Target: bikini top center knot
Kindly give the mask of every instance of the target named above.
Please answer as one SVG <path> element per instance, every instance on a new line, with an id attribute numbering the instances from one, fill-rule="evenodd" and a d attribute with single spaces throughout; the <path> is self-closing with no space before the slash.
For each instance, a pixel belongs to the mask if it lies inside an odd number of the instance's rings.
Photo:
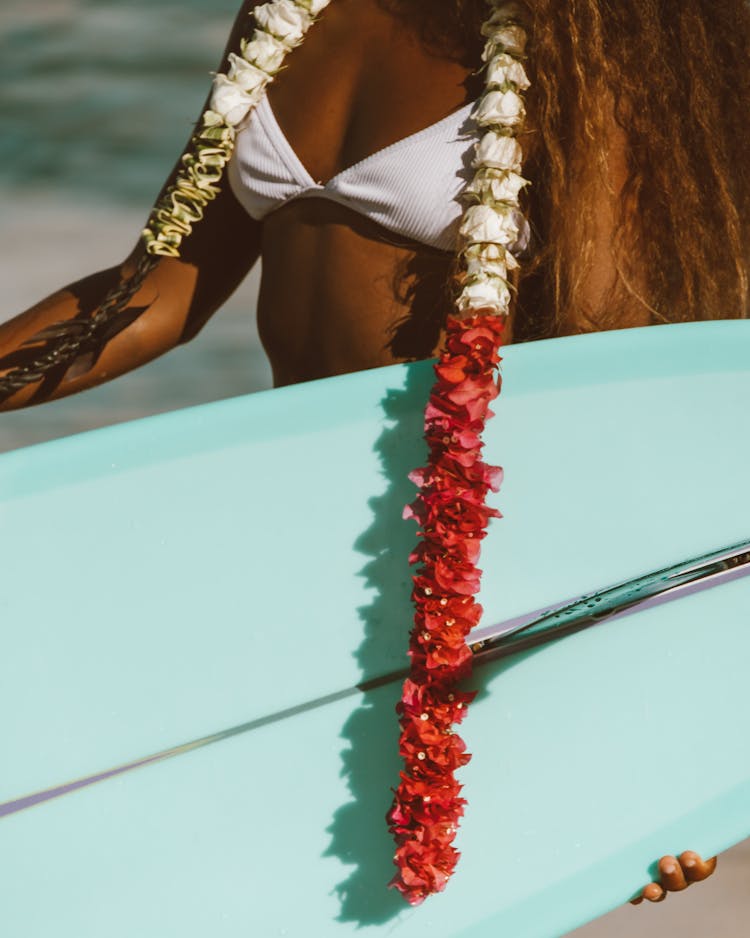
<path id="1" fill-rule="evenodd" d="M 278 124 L 268 99 L 265 95 L 239 129 L 228 176 L 234 195 L 254 219 L 261 220 L 290 201 L 313 196 L 334 200 L 369 218 L 389 230 L 410 240 L 447 251 L 454 250 L 462 211 L 461 193 L 472 176 L 471 164 L 478 132 L 471 116 L 474 104 L 469 104 L 439 121 L 374 153 L 340 172 L 325 183 L 318 183 L 305 168 Z"/>

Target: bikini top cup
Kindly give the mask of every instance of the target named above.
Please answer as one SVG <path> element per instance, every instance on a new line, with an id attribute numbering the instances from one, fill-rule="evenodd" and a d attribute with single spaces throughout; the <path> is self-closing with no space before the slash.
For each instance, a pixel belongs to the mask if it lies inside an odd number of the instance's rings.
<path id="1" fill-rule="evenodd" d="M 260 220 L 292 200 L 308 197 L 327 198 L 343 204 L 406 239 L 448 251 L 454 249 L 462 210 L 460 194 L 473 173 L 470 167 L 476 140 L 476 126 L 470 116 L 474 104 L 469 104 L 440 121 L 381 150 L 345 169 L 324 184 L 316 182 L 302 164 L 277 122 L 268 99 L 265 95 L 238 132 L 234 154 L 228 170 L 229 183 L 237 199 L 254 219 Z"/>

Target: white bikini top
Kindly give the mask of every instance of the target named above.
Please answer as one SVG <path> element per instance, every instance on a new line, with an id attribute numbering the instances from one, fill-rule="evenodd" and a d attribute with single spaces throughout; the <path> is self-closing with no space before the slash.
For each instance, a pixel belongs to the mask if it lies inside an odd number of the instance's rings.
<path id="1" fill-rule="evenodd" d="M 268 99 L 265 95 L 239 130 L 234 153 L 227 172 L 230 185 L 237 199 L 254 219 L 259 221 L 291 200 L 307 197 L 320 197 L 334 200 L 369 218 L 404 238 L 445 250 L 454 250 L 462 209 L 459 196 L 472 174 L 470 167 L 476 140 L 476 126 L 470 116 L 474 104 L 469 104 L 440 121 L 381 150 L 345 169 L 324 184 L 317 183 L 303 165 L 279 126 Z"/>

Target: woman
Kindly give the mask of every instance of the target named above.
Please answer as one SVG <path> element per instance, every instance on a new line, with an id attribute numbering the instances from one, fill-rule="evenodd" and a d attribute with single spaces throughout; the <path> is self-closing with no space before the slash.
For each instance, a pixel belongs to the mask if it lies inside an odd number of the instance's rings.
<path id="1" fill-rule="evenodd" d="M 262 254 L 263 278 L 258 310 L 260 330 L 277 386 L 432 355 L 438 347 L 451 299 L 456 213 L 449 203 L 465 167 L 459 145 L 482 85 L 480 26 L 487 16 L 485 0 L 461 0 L 430 5 L 420 0 L 334 0 L 241 131 L 230 172 L 177 257 L 163 256 L 144 268 L 142 241 L 122 264 L 75 283 L 0 327 L 0 372 L 28 371 L 2 392 L 6 410 L 81 391 L 133 369 L 195 336 Z M 520 232 L 514 249 L 523 262 L 507 338 L 520 340 L 681 319 L 739 317 L 747 315 L 750 185 L 743 117 L 750 99 L 750 71 L 745 62 L 750 22 L 743 0 L 621 0 L 533 0 L 522 12 L 530 32 L 528 121 L 522 141 L 532 188 L 526 206 L 531 229 Z M 652 902 L 711 874 L 715 864 L 689 852 L 660 860 L 660 880 L 642 891 Z M 77 327 L 49 330 L 55 323 L 87 320 L 138 269 L 142 280 L 111 328 L 76 346 Z M 237 21 L 227 51 L 236 50 L 246 29 L 247 4 Z M 32 364 L 41 349 L 49 353 L 44 369 Z M 69 351 L 57 355 L 64 332 Z"/>

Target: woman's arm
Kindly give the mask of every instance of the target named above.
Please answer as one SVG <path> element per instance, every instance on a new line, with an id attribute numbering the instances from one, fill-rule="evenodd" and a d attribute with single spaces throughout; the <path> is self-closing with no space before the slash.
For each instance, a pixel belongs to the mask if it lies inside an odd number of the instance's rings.
<path id="1" fill-rule="evenodd" d="M 79 355 L 68 370 L 45 382 L 37 381 L 10 395 L 0 395 L 0 410 L 9 410 L 50 400 L 89 388 L 140 366 L 194 336 L 238 286 L 260 254 L 260 225 L 252 220 L 234 198 L 224 174 L 218 197 L 206 207 L 204 217 L 182 245 L 180 258 L 158 257 L 137 291 L 117 317 L 117 325 L 93 353 Z M 59 323 L 86 322 L 101 306 L 110 292 L 129 280 L 144 255 L 144 244 L 140 240 L 129 257 L 114 267 L 91 275 L 58 291 L 0 326 L 0 379 L 9 372 L 26 364 L 31 355 L 27 341 Z M 248 32 L 250 3 L 244 4 L 234 25 L 220 68 L 225 68 L 228 52 L 239 45 L 240 36 Z M 159 197 L 171 186 L 180 164 L 178 160 Z M 35 352 L 42 346 L 35 342 Z"/>
<path id="2" fill-rule="evenodd" d="M 235 290 L 260 254 L 260 228 L 237 202 L 225 182 L 220 196 L 207 207 L 204 219 L 184 244 L 181 259 L 161 257 L 121 315 L 133 315 L 133 322 L 108 341 L 95 363 L 85 357 L 77 361 L 56 387 L 39 396 L 39 382 L 28 386 L 0 404 L 0 409 L 9 410 L 58 398 L 95 386 L 142 365 L 197 335 L 204 324 Z M 110 290 L 128 278 L 144 250 L 140 243 L 121 265 L 91 275 L 58 291 L 23 313 L 0 326 L 0 375 L 15 366 L 17 353 L 22 349 L 23 343 L 51 325 L 94 313 Z"/>

